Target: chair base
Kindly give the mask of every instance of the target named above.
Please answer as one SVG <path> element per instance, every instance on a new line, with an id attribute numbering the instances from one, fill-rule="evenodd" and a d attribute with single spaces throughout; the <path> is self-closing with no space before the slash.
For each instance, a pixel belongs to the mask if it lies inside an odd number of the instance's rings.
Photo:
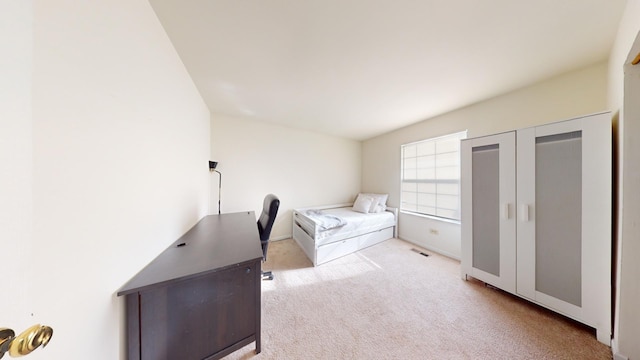
<path id="1" fill-rule="evenodd" d="M 262 271 L 262 280 L 273 280 L 274 278 L 274 277 L 271 271 Z"/>

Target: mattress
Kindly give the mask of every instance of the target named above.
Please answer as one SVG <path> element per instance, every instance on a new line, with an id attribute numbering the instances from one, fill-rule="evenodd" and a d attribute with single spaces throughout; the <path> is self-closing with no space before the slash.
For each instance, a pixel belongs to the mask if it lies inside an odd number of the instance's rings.
<path id="1" fill-rule="evenodd" d="M 395 216 L 392 212 L 386 211 L 379 213 L 370 213 L 366 214 L 354 211 L 349 207 L 337 208 L 322 210 L 323 213 L 336 216 L 345 220 L 346 224 L 343 226 L 327 230 L 319 230 L 320 228 L 310 217 L 304 216 L 305 212 L 304 210 L 297 211 L 295 219 L 297 225 L 305 231 L 310 237 L 314 239 L 316 248 L 322 245 L 356 236 L 396 225 Z"/>

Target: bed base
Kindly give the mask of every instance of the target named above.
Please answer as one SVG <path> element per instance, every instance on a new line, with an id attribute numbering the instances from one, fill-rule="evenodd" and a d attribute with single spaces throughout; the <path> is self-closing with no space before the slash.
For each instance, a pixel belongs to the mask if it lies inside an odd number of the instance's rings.
<path id="1" fill-rule="evenodd" d="M 294 209 L 293 234 L 293 238 L 303 250 L 314 266 L 317 266 L 338 258 L 358 251 L 365 248 L 372 246 L 395 236 L 396 226 L 392 226 L 379 229 L 348 238 L 326 243 L 317 247 L 314 240 L 300 225 L 296 220 L 296 212 Z M 397 223 L 397 210 L 393 209 L 388 209 L 395 214 Z"/>

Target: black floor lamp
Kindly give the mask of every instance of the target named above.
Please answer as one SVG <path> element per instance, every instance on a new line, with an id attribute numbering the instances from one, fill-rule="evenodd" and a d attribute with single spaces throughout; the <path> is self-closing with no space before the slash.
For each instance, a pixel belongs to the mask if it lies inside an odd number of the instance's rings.
<path id="1" fill-rule="evenodd" d="M 209 161 L 209 168 L 210 172 L 215 172 L 219 174 L 219 187 L 218 198 L 218 214 L 221 214 L 220 208 L 221 190 L 221 173 L 217 170 L 216 169 L 218 162 L 214 161 Z"/>

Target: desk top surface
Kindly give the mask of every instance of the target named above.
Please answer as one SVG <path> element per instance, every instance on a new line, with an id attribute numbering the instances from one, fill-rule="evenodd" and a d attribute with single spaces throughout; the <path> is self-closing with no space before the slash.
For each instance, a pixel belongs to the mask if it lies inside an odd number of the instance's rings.
<path id="1" fill-rule="evenodd" d="M 254 211 L 206 216 L 138 273 L 118 291 L 118 296 L 151 289 L 155 287 L 164 286 L 174 282 L 217 271 L 262 258 L 262 251 Z"/>

